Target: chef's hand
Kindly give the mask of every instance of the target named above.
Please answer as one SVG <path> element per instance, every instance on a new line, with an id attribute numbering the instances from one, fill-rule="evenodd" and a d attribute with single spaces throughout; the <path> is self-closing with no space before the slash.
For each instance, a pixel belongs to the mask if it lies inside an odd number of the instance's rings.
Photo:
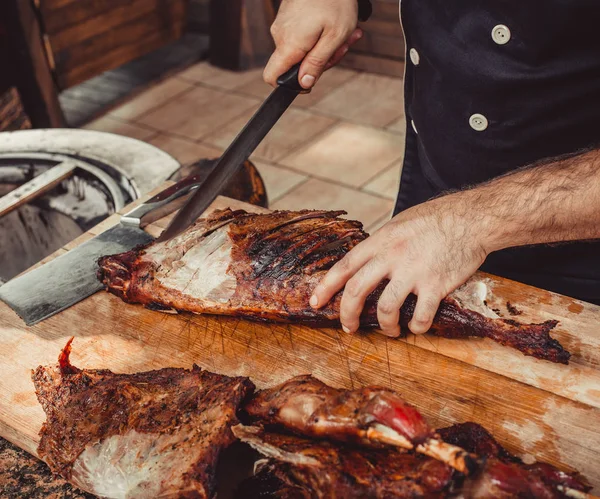
<path id="1" fill-rule="evenodd" d="M 306 89 L 312 88 L 323 72 L 339 62 L 347 52 L 349 47 L 362 37 L 362 30 L 357 28 L 358 18 L 358 4 L 356 0 L 282 0 L 277 17 L 272 26 L 271 31 L 276 47 L 264 71 L 264 81 L 275 87 L 277 78 L 288 70 L 295 64 L 304 59 L 299 72 L 299 83 Z"/>
<path id="2" fill-rule="evenodd" d="M 359 326 L 359 317 L 367 297 L 383 279 L 390 279 L 378 302 L 377 316 L 382 332 L 390 336 L 398 336 L 400 332 L 399 324 L 400 308 L 408 295 L 413 292 L 418 297 L 416 307 L 408 328 L 415 334 L 425 333 L 430 327 L 441 300 L 472 276 L 488 255 L 483 245 L 483 231 L 479 231 L 467 205 L 461 199 L 461 192 L 432 200 L 400 213 L 372 235 L 354 248 L 330 270 L 316 288 L 311 299 L 311 306 L 318 308 L 326 304 L 340 289 L 344 288 L 341 303 L 341 322 L 345 332 L 355 332 Z"/>

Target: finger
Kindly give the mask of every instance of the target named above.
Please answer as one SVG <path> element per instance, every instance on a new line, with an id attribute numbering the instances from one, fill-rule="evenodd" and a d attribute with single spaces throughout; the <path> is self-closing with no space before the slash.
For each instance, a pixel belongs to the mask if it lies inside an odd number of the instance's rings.
<path id="1" fill-rule="evenodd" d="M 424 291 L 426 290 L 418 292 L 417 302 L 414 311 L 413 316 L 408 325 L 409 329 L 415 334 L 421 334 L 425 333 L 430 329 L 436 313 L 442 299 L 439 294 L 433 291 Z"/>
<path id="2" fill-rule="evenodd" d="M 403 282 L 397 279 L 392 279 L 385 288 L 378 301 L 377 314 L 378 322 L 381 330 L 385 335 L 393 337 L 399 336 L 400 332 L 399 319 L 400 321 L 400 309 L 406 298 L 410 292 L 411 288 Z"/>
<path id="3" fill-rule="evenodd" d="M 363 35 L 362 29 L 356 28 L 349 38 L 334 54 L 327 64 L 325 70 L 329 69 L 334 66 L 337 65 L 346 54 L 351 46 L 361 39 Z"/>
<path id="4" fill-rule="evenodd" d="M 302 60 L 306 54 L 306 51 L 298 47 L 288 46 L 279 47 L 274 51 L 266 65 L 263 74 L 264 81 L 274 87 L 277 87 L 277 79 L 294 65 Z"/>
<path id="5" fill-rule="evenodd" d="M 365 301 L 367 297 L 387 275 L 388 271 L 388 267 L 384 258 L 377 257 L 370 260 L 348 280 L 343 292 L 340 307 L 340 320 L 344 331 L 348 333 L 356 332 L 360 325 L 360 315 L 364 307 Z"/>
<path id="6" fill-rule="evenodd" d="M 344 44 L 336 51 L 325 67 L 325 71 L 338 64 L 341 60 L 346 54 L 348 52 L 349 48 L 348 44 Z"/>
<path id="7" fill-rule="evenodd" d="M 348 39 L 346 43 L 350 46 L 354 45 L 357 42 L 363 37 L 364 33 L 362 29 L 357 27 L 352 33 Z"/>
<path id="8" fill-rule="evenodd" d="M 372 248 L 371 240 L 367 239 L 356 246 L 330 269 L 320 283 L 316 286 L 310 299 L 310 305 L 314 308 L 320 308 L 327 304 L 336 293 L 341 290 L 350 278 L 373 256 L 374 252 Z"/>
<path id="9" fill-rule="evenodd" d="M 332 31 L 331 34 L 327 34 L 321 37 L 314 47 L 308 52 L 302 63 L 299 74 L 299 81 L 302 87 L 306 89 L 312 88 L 324 71 L 327 64 L 336 52 L 345 43 L 345 36 L 340 37 L 339 34 Z"/>

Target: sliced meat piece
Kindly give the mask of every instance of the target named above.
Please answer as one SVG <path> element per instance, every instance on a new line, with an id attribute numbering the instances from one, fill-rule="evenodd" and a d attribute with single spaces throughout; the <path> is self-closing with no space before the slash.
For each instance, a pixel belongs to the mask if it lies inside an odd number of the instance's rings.
<path id="1" fill-rule="evenodd" d="M 428 457 L 399 451 L 393 448 L 382 450 L 365 450 L 322 441 L 318 442 L 293 436 L 265 432 L 262 428 L 239 425 L 233 428 L 234 435 L 250 445 L 269 459 L 257 462 L 257 476 L 241 487 L 240 498 L 250 499 L 249 491 L 254 489 L 255 497 L 267 497 L 320 498 L 422 498 L 431 497 L 442 498 L 447 496 L 454 472 L 447 465 Z"/>
<path id="2" fill-rule="evenodd" d="M 466 474 L 474 472 L 479 466 L 478 461 L 462 449 L 442 442 L 415 408 L 405 402 L 393 391 L 382 387 L 372 386 L 351 390 L 335 389 L 308 375 L 295 377 L 280 385 L 258 392 L 243 408 L 253 421 L 306 436 L 371 446 L 391 445 L 407 449 L 415 449 L 419 452 L 435 458 Z"/>
<path id="3" fill-rule="evenodd" d="M 39 367 L 32 373 L 38 399 L 48 417 L 42 429 L 38 453 L 51 469 L 81 488 L 99 496 L 115 498 L 186 497 L 211 498 L 215 496 L 215 471 L 221 450 L 235 441 L 230 428 L 238 422 L 236 412 L 240 404 L 254 389 L 252 382 L 242 377 L 233 378 L 204 371 L 194 365 L 192 370 L 170 368 L 134 374 L 115 374 L 108 370 L 85 370 L 74 367 L 69 362 L 71 339 L 59 357 L 59 365 Z"/>
<path id="4" fill-rule="evenodd" d="M 362 223 L 341 218 L 343 211 L 278 211 L 267 214 L 251 214 L 241 210 L 233 211 L 228 209 L 216 211 L 206 218 L 200 219 L 183 233 L 169 241 L 150 244 L 122 254 L 103 257 L 99 260 L 99 277 L 108 290 L 130 303 L 140 303 L 154 309 L 243 316 L 250 319 L 294 322 L 317 325 L 339 325 L 341 291 L 323 309 L 315 310 L 309 306 L 309 299 L 314 288 L 330 267 L 368 236 L 362 229 Z M 535 357 L 565 364 L 571 355 L 548 334 L 556 325 L 557 321 L 547 321 L 542 324 L 524 324 L 500 317 L 487 306 L 485 298 L 489 290 L 484 281 L 474 279 L 442 301 L 430 332 L 447 338 L 486 337 Z M 377 327 L 377 301 L 385 285 L 383 282 L 368 298 L 360 322 L 365 327 Z M 416 303 L 415 296 L 411 294 L 402 308 L 401 325 L 405 334 Z"/>

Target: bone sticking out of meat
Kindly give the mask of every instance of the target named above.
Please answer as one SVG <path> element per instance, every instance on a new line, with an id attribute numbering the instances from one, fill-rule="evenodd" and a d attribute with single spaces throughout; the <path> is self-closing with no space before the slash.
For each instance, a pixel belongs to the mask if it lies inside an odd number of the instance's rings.
<path id="1" fill-rule="evenodd" d="M 130 303 L 139 303 L 156 310 L 233 315 L 259 320 L 294 322 L 317 325 L 339 325 L 341 291 L 323 309 L 315 310 L 309 306 L 309 299 L 314 288 L 329 268 L 367 236 L 359 222 L 340 218 L 344 212 L 310 211 L 279 211 L 266 214 L 251 214 L 227 209 L 215 211 L 172 240 L 150 245 L 117 255 L 102 257 L 99 261 L 99 277 L 108 290 Z M 549 333 L 556 325 L 556 321 L 548 321 L 542 324 L 522 324 L 514 320 L 500 317 L 485 304 L 485 294 L 489 291 L 483 281 L 472 281 L 442 301 L 430 332 L 447 338 L 486 337 L 532 356 L 554 362 L 567 363 L 570 355 Z M 377 327 L 377 301 L 384 287 L 384 282 L 368 298 L 361 320 L 362 326 Z M 401 323 L 405 335 L 414 309 L 415 297 L 411 294 L 402 309 Z"/>
<path id="2" fill-rule="evenodd" d="M 112 498 L 183 497 L 213 498 L 215 494 L 215 472 L 221 450 L 235 441 L 230 428 L 237 423 L 236 412 L 241 403 L 255 388 L 248 378 L 233 378 L 204 371 L 195 365 L 191 370 L 171 368 L 133 374 L 115 374 L 108 370 L 87 370 L 74 367 L 69 360 L 71 339 L 60 355 L 58 365 L 38 367 L 32 374 L 36 392 L 47 418 L 42 428 L 38 453 L 51 469 L 81 488 L 99 496 Z"/>
<path id="3" fill-rule="evenodd" d="M 405 449 L 412 449 L 441 461 L 467 475 L 473 473 L 480 464 L 474 456 L 460 448 L 443 442 L 430 428 L 420 413 L 391 390 L 380 387 L 368 387 L 352 390 L 334 389 L 309 375 L 293 378 L 278 386 L 258 392 L 243 408 L 252 420 L 268 426 L 282 428 L 304 436 L 372 446 L 392 445 Z"/>
<path id="4" fill-rule="evenodd" d="M 443 497 L 447 496 L 474 499 L 543 498 L 554 499 L 569 497 L 588 499 L 592 497 L 587 492 L 590 487 L 579 475 L 564 473 L 545 463 L 527 465 L 501 447 L 485 429 L 474 423 L 466 423 L 439 430 L 439 434 L 455 442 L 460 442 L 470 451 L 479 450 L 485 466 L 468 478 L 443 463 L 414 453 L 372 448 L 360 450 L 337 443 L 317 441 L 269 432 L 260 427 L 234 426 L 233 433 L 268 458 L 257 463 L 257 476 L 249 482 L 259 484 L 275 480 L 285 493 L 276 497 Z M 361 489 L 361 485 L 373 486 L 377 481 L 376 473 L 388 480 L 386 484 L 397 488 L 374 489 Z M 376 471 L 364 473 L 363 462 L 368 462 Z M 344 488 L 349 481 L 355 488 Z M 419 489 L 417 484 L 429 486 Z"/>
<path id="5" fill-rule="evenodd" d="M 374 497 L 407 498 L 430 497 L 442 498 L 447 496 L 454 473 L 450 466 L 425 456 L 403 452 L 393 448 L 365 450 L 340 444 L 266 432 L 260 427 L 238 425 L 232 428 L 235 436 L 266 456 L 266 460 L 258 461 L 255 467 L 256 476 L 241 488 L 240 498 L 250 499 L 249 491 L 253 482 L 269 476 L 278 482 L 279 490 L 263 491 L 255 497 L 334 498 L 344 499 Z"/>

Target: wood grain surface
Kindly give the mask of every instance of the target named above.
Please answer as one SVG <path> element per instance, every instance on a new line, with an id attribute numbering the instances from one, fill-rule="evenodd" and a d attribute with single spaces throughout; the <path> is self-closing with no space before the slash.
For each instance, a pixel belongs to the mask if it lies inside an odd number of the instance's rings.
<path id="1" fill-rule="evenodd" d="M 59 352 L 70 336 L 74 336 L 72 362 L 81 368 L 103 368 L 129 373 L 171 366 L 189 368 L 193 363 L 221 374 L 250 376 L 258 387 L 270 386 L 298 374 L 311 373 L 333 386 L 352 387 L 376 383 L 397 390 L 405 399 L 419 408 L 434 427 L 465 421 L 475 421 L 487 427 L 506 447 L 522 456 L 533 456 L 566 469 L 578 469 L 599 489 L 600 480 L 600 307 L 482 273 L 496 295 L 491 306 L 506 310 L 507 301 L 522 311 L 519 320 L 537 322 L 554 318 L 561 322 L 553 334 L 574 354 L 568 367 L 528 357 L 486 339 L 450 340 L 426 335 L 392 340 L 373 331 L 348 336 L 336 328 L 318 329 L 296 325 L 255 323 L 237 318 L 163 314 L 125 303 L 107 292 L 100 292 L 69 309 L 29 329 L 3 302 L 0 308 L 0 435 L 35 454 L 44 414 L 35 396 L 29 372 L 38 365 L 55 363 Z M 119 221 L 116 214 L 59 251 L 59 255 Z M 256 212 L 262 209 L 223 197 L 217 199 L 211 209 L 230 206 Z M 147 228 L 157 236 L 168 221 L 164 219 Z"/>
<path id="2" fill-rule="evenodd" d="M 116 0 L 79 0 L 75 2 L 68 0 L 51 0 L 40 3 L 40 15 L 43 22 L 49 50 L 56 65 L 56 78 L 61 89 L 69 88 L 103 72 L 117 67 L 166 44 L 180 37 L 184 26 L 188 2 L 184 0 L 134 0 L 130 3 Z"/>

